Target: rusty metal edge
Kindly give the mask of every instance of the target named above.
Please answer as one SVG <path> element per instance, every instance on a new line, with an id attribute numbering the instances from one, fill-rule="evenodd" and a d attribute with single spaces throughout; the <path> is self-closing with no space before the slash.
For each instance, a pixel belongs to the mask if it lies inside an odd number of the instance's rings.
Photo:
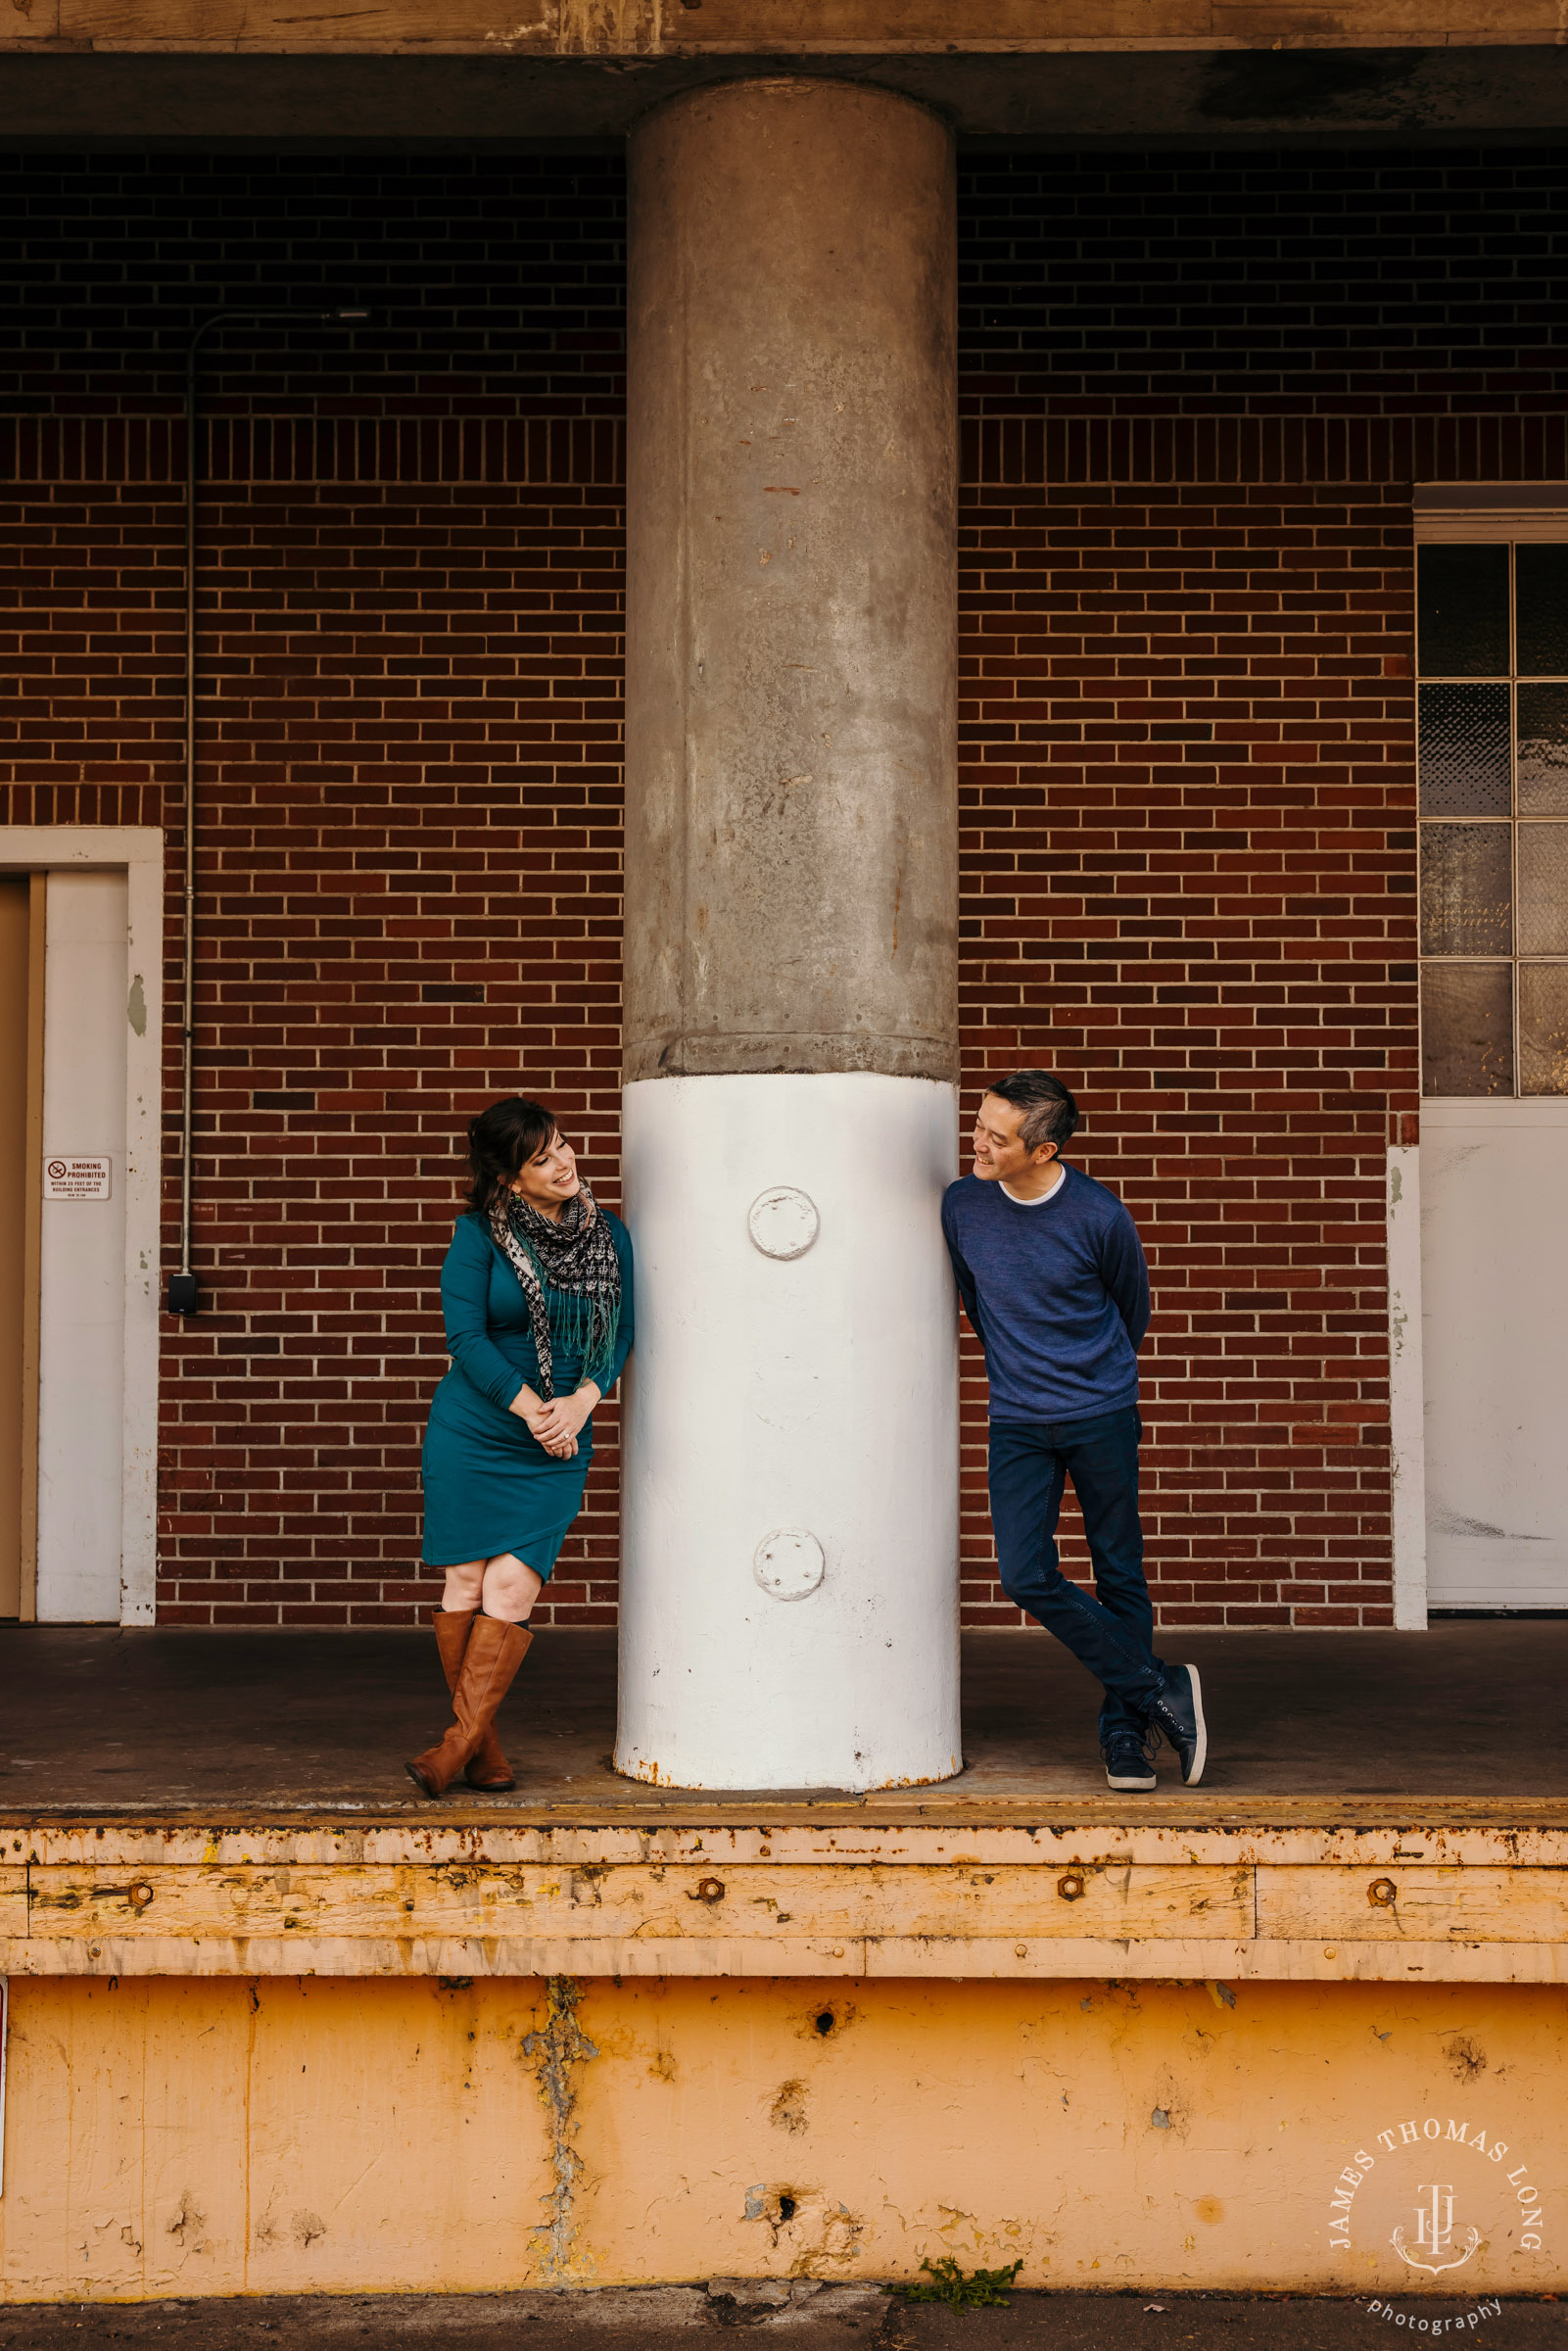
<path id="1" fill-rule="evenodd" d="M 1093 1799 L 1054 1802 L 1024 1797 L 898 1803 L 853 1799 L 811 1800 L 761 1794 L 701 1801 L 476 1803 L 315 1802 L 112 1805 L 81 1803 L 0 1808 L 0 1833 L 76 1827 L 264 1829 L 345 1827 L 687 1829 L 851 1825 L 862 1828 L 1018 1826 L 1059 1833 L 1079 1828 L 1256 1829 L 1368 1828 L 1416 1832 L 1429 1827 L 1469 1826 L 1501 1830 L 1568 1828 L 1568 1797 L 1499 1802 L 1497 1798 L 1318 1798 L 1142 1799 L 1128 1805 Z"/>

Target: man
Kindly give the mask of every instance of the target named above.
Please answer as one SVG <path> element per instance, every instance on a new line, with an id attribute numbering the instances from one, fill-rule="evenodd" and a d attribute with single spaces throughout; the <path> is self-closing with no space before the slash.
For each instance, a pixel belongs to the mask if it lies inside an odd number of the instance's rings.
<path id="1" fill-rule="evenodd" d="M 1171 1742 L 1188 1785 L 1203 1776 L 1207 1736 L 1197 1668 L 1156 1658 L 1137 1499 L 1139 1419 L 1136 1355 L 1151 1316 L 1147 1268 L 1133 1220 L 1114 1193 L 1059 1158 L 1079 1120 L 1074 1098 L 1057 1077 L 1028 1069 L 990 1086 L 980 1102 L 973 1139 L 974 1172 L 948 1187 L 942 1205 L 943 1228 L 965 1311 L 984 1348 L 989 1386 L 989 1493 L 1003 1590 L 1068 1646 L 1106 1688 L 1099 1725 L 1102 1755 L 1113 1790 L 1150 1790 L 1156 1785 L 1152 1759 L 1162 1734 Z M 1066 1477 L 1070 1476 L 1080 1506 L 1094 1568 L 1094 1599 L 1062 1575 L 1055 1537 Z"/>

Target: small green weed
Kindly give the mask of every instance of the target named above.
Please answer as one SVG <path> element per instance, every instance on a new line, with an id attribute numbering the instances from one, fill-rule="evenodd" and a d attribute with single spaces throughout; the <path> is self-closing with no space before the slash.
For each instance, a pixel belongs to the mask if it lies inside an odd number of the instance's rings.
<path id="1" fill-rule="evenodd" d="M 931 2281 L 927 2284 L 913 2284 L 901 2288 L 904 2299 L 911 2302 L 937 2303 L 955 2309 L 1010 2305 L 1009 2291 L 1024 2262 L 1021 2259 L 1008 2267 L 991 2270 L 979 2269 L 966 2276 L 957 2261 L 949 2255 L 934 2264 L 925 2259 L 921 2266 Z"/>

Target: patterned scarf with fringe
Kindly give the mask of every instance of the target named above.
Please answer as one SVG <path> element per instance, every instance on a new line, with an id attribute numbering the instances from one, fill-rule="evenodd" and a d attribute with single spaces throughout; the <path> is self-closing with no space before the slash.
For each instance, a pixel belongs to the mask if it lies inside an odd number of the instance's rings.
<path id="1" fill-rule="evenodd" d="M 564 1204 L 559 1222 L 551 1222 L 515 1193 L 504 1192 L 492 1207 L 489 1223 L 494 1239 L 515 1271 L 527 1303 L 540 1367 L 540 1394 L 547 1402 L 555 1395 L 551 1337 L 546 1290 L 562 1303 L 557 1309 L 557 1335 L 565 1352 L 581 1354 L 581 1377 L 601 1387 L 614 1352 L 620 1317 L 621 1270 L 606 1220 L 586 1184 Z"/>

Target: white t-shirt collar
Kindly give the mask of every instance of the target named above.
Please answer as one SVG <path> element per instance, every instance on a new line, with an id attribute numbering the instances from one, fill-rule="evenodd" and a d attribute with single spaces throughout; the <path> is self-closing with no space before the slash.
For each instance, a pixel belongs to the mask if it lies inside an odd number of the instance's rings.
<path id="1" fill-rule="evenodd" d="M 1057 1179 L 1049 1191 L 1033 1198 L 1023 1198 L 1017 1194 L 1001 1178 L 1001 1187 L 1005 1195 L 1016 1205 L 1031 1209 L 1042 1206 L 1058 1197 L 1065 1183 L 1067 1170 L 1065 1164 L 1060 1166 Z"/>

